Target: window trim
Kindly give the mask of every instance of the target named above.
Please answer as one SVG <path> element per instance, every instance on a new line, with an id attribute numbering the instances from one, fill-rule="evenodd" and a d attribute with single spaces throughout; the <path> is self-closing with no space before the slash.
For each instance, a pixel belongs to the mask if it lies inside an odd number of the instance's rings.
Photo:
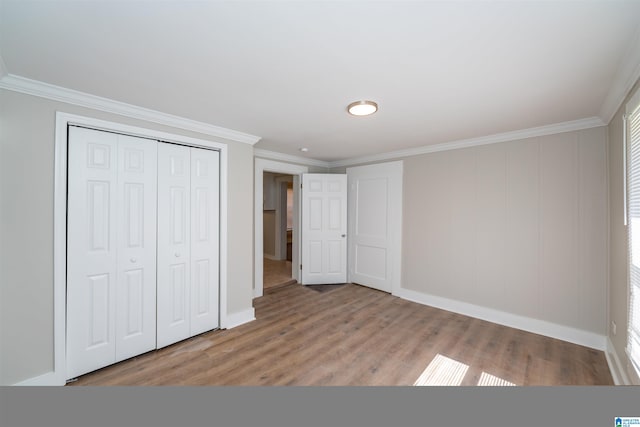
<path id="1" fill-rule="evenodd" d="M 634 289 L 635 287 L 640 295 L 640 284 L 632 283 L 632 252 L 631 227 L 629 211 L 629 174 L 633 169 L 629 163 L 633 160 L 629 153 L 631 146 L 630 132 L 631 116 L 635 114 L 640 115 L 640 88 L 638 88 L 626 104 L 623 119 L 623 173 L 624 223 L 627 227 L 628 249 L 627 269 L 628 277 L 627 282 L 628 286 L 627 293 L 627 337 L 625 347 L 625 352 L 628 358 L 628 372 L 637 379 L 640 378 L 640 356 L 636 361 L 632 355 L 632 343 L 633 336 L 631 332 L 632 328 L 640 330 L 640 313 L 634 313 L 637 319 L 632 317 L 633 311 L 631 307 Z M 640 160 L 638 162 L 637 168 L 640 168 Z"/>

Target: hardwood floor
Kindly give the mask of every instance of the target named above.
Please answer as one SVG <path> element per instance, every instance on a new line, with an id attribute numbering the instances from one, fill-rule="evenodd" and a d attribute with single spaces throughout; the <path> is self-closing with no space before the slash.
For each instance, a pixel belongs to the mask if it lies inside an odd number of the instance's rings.
<path id="1" fill-rule="evenodd" d="M 271 260 L 267 258 L 263 258 L 263 289 L 267 289 L 284 285 L 296 283 L 296 280 L 292 278 L 292 265 L 291 261 L 284 260 L 280 261 Z"/>
<path id="2" fill-rule="evenodd" d="M 406 301 L 388 294 L 352 284 L 343 285 L 327 292 L 317 292 L 296 284 L 266 290 L 264 296 L 255 300 L 256 321 L 228 330 L 209 332 L 163 349 L 154 351 L 86 375 L 69 385 L 372 385 L 583 385 L 613 385 L 603 352 Z"/>

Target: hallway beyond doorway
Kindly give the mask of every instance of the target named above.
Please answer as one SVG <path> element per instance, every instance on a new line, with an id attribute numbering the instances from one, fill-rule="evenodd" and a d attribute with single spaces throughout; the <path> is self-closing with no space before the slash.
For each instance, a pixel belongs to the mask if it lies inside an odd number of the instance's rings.
<path id="1" fill-rule="evenodd" d="M 263 260 L 264 264 L 263 283 L 264 289 L 272 288 L 290 284 L 296 283 L 296 280 L 292 278 L 292 262 L 287 260 L 278 261 L 265 258 Z"/>

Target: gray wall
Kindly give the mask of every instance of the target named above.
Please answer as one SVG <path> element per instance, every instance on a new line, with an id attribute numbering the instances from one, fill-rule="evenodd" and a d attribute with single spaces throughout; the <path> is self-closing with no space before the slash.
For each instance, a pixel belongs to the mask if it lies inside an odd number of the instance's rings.
<path id="1" fill-rule="evenodd" d="M 60 111 L 177 134 L 212 140 L 209 136 L 146 122 L 0 89 L 0 337 L 0 384 L 13 384 L 53 370 L 53 197 L 55 112 Z M 253 224 L 253 147 L 246 144 L 228 142 L 228 294 L 227 301 L 229 314 L 252 309 Z"/>
<path id="2" fill-rule="evenodd" d="M 607 304 L 607 128 L 599 128 L 404 158 L 403 206 L 402 288 L 574 328 L 602 335 L 606 334 Z M 342 167 L 331 170 L 342 173 Z"/>
<path id="3" fill-rule="evenodd" d="M 609 208 L 610 212 L 609 247 L 609 320 L 616 322 L 617 332 L 614 336 L 610 327 L 608 336 L 622 365 L 622 369 L 629 367 L 629 360 L 625 350 L 627 342 L 628 316 L 628 297 L 629 293 L 628 280 L 628 246 L 627 229 L 623 221 L 623 121 L 622 117 L 625 111 L 626 104 L 629 98 L 640 86 L 640 82 L 636 82 L 630 96 L 626 99 L 609 124 L 608 128 L 609 150 Z M 626 372 L 631 374 L 631 369 Z M 634 375 L 629 375 L 632 380 Z"/>
<path id="4" fill-rule="evenodd" d="M 607 245 L 606 127 L 418 156 L 404 161 L 403 287 L 409 289 L 604 335 L 606 321 Z"/>

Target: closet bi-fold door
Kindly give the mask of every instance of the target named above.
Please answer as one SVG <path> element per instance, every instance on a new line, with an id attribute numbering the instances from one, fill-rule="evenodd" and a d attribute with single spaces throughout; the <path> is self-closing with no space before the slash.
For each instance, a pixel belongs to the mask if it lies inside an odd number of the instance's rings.
<path id="1" fill-rule="evenodd" d="M 160 143 L 158 149 L 158 246 L 157 255 L 158 259 L 157 274 L 157 346 L 160 348 L 189 337 L 190 327 L 189 315 L 190 299 L 190 229 L 191 225 L 190 210 L 191 200 L 190 181 L 190 153 L 188 147 L 172 144 Z"/>
<path id="2" fill-rule="evenodd" d="M 118 239 L 118 287 L 116 305 L 116 361 L 123 360 L 156 348 L 156 251 L 157 169 L 157 141 L 120 135 L 118 143 L 118 208 L 119 212 Z"/>
<path id="3" fill-rule="evenodd" d="M 161 348 L 199 333 L 218 327 L 219 247 L 219 152 L 165 143 L 160 143 L 158 150 L 158 268 L 157 347 Z"/>
<path id="4" fill-rule="evenodd" d="M 195 335 L 219 327 L 219 152 L 203 149 L 191 148 L 191 241 L 191 322 L 190 335 Z"/>
<path id="5" fill-rule="evenodd" d="M 155 321 L 156 211 L 156 172 L 157 142 L 148 140 L 70 126 L 69 135 L 67 278 L 67 379 L 108 365 L 154 348 L 156 336 Z"/>

